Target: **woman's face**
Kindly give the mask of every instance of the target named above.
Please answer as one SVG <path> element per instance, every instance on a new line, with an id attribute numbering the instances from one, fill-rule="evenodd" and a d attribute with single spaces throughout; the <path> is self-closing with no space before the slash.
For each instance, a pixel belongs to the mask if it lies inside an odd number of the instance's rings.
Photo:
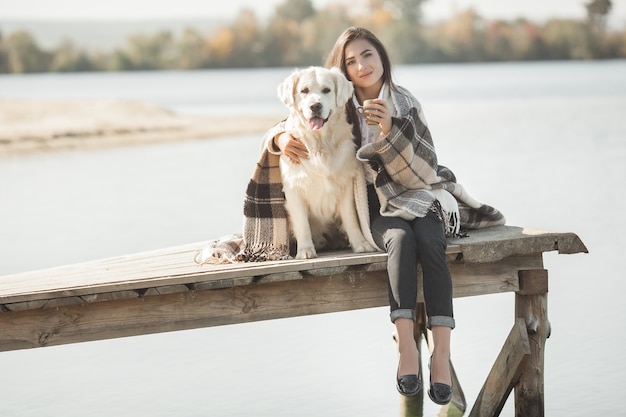
<path id="1" fill-rule="evenodd" d="M 364 39 L 356 39 L 346 45 L 344 52 L 344 58 L 348 77 L 356 88 L 367 89 L 373 87 L 381 87 L 383 80 L 384 68 L 379 54 L 375 47 L 368 41 Z"/>

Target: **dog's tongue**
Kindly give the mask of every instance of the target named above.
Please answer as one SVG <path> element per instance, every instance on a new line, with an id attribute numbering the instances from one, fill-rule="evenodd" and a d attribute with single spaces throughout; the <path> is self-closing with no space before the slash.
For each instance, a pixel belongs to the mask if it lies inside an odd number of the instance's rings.
<path id="1" fill-rule="evenodd" d="M 324 120 L 322 118 L 318 117 L 314 117 L 310 119 L 309 120 L 308 122 L 311 129 L 312 130 L 318 130 L 322 128 L 324 124 Z"/>

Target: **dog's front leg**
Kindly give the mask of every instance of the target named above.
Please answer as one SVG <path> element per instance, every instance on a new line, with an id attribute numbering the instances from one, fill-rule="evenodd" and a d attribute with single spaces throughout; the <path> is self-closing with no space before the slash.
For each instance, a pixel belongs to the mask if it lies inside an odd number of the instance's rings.
<path id="1" fill-rule="evenodd" d="M 285 205 L 290 221 L 291 229 L 297 243 L 297 248 L 296 259 L 307 259 L 316 258 L 317 256 L 312 237 L 308 214 L 308 209 L 304 201 L 297 191 L 285 188 Z"/>
<path id="2" fill-rule="evenodd" d="M 368 242 L 361 231 L 356 212 L 355 204 L 352 193 L 348 192 L 344 192 L 339 203 L 340 204 L 339 208 L 341 220 L 343 228 L 346 233 L 352 249 L 354 253 L 373 252 L 378 250 Z"/>

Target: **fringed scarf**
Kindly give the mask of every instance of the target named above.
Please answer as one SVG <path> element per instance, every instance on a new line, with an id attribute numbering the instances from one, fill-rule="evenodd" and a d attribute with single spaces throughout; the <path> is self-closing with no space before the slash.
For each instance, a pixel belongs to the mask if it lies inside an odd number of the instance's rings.
<path id="1" fill-rule="evenodd" d="M 364 146 L 357 151 L 357 158 L 366 163 L 374 170 L 374 183 L 381 205 L 381 216 L 399 217 L 410 221 L 417 217 L 424 217 L 437 210 L 446 228 L 446 236 L 457 237 L 462 235 L 461 229 L 473 229 L 504 224 L 506 219 L 499 211 L 472 198 L 456 180 L 454 174 L 446 167 L 439 165 L 431 135 L 419 103 L 409 91 L 396 85 L 391 91 L 392 102 L 399 117 L 392 117 L 392 129 L 386 137 Z"/>
<path id="2" fill-rule="evenodd" d="M 212 242 L 196 255 L 195 260 L 198 264 L 211 263 L 256 262 L 275 260 L 289 259 L 289 233 L 288 222 L 279 164 L 279 155 L 270 153 L 267 149 L 263 149 L 249 182 L 245 193 L 243 211 L 243 234 L 228 235 Z"/>

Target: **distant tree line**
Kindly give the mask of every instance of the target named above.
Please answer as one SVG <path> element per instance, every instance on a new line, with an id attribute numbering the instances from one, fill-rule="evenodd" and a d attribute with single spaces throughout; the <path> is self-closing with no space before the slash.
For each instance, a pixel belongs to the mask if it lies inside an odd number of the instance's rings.
<path id="1" fill-rule="evenodd" d="M 539 24 L 521 18 L 513 21 L 486 20 L 471 9 L 461 11 L 445 21 L 428 25 L 423 23 L 421 7 L 425 0 L 367 0 L 367 8 L 357 15 L 350 5 L 342 3 L 331 4 L 317 11 L 310 0 L 286 0 L 275 8 L 274 14 L 263 24 L 251 9 L 243 9 L 231 24 L 205 34 L 189 28 L 176 37 L 169 30 L 151 34 L 139 34 L 129 37 L 123 47 L 110 51 L 90 51 L 79 47 L 69 39 L 50 50 L 43 50 L 29 32 L 21 31 L 0 35 L 0 73 L 157 70 L 183 70 L 217 68 L 298 66 L 322 64 L 336 37 L 348 26 L 357 25 L 371 28 L 386 45 L 396 64 L 459 62 L 541 60 L 582 60 L 626 58 L 626 30 L 612 31 L 606 27 L 612 4 L 610 0 L 592 0 L 580 6 L 586 8 L 588 18 L 581 20 L 555 19 Z"/>

